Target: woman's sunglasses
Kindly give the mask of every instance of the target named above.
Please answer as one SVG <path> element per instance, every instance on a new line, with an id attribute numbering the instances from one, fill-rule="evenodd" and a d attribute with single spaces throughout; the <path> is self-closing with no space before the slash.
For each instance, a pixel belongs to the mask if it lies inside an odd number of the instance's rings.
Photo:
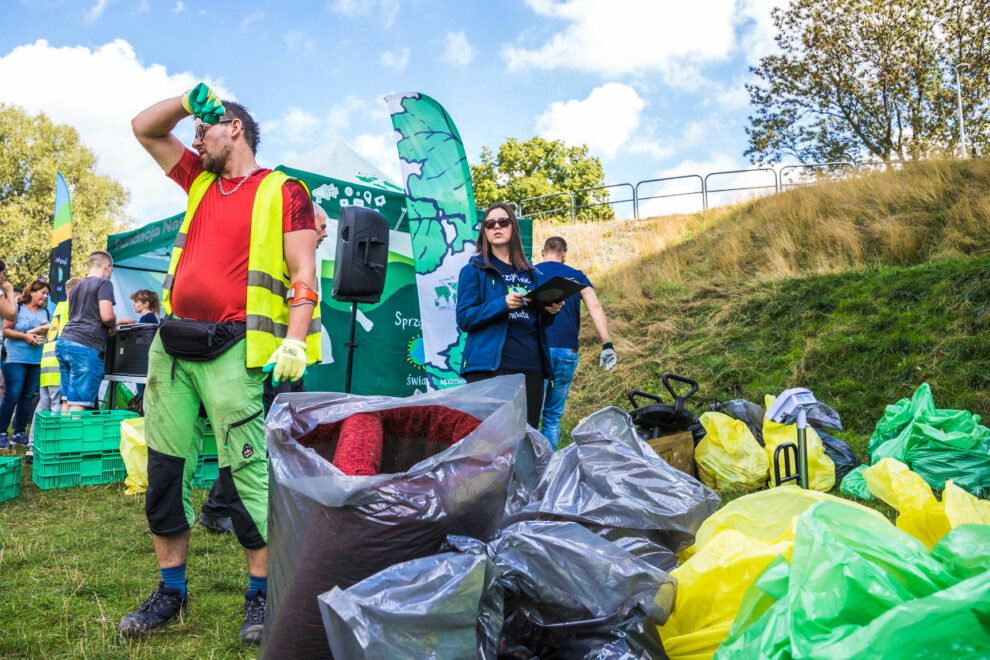
<path id="1" fill-rule="evenodd" d="M 493 229 L 497 226 L 501 228 L 505 228 L 511 225 L 511 221 L 509 218 L 501 218 L 497 219 L 489 219 L 484 221 L 484 227 L 487 229 Z"/>

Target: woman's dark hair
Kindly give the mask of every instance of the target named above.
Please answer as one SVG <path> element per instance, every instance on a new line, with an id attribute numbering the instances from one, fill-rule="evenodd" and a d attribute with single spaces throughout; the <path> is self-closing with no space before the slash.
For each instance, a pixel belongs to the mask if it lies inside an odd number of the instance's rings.
<path id="1" fill-rule="evenodd" d="M 50 293 L 51 289 L 49 283 L 41 279 L 37 279 L 24 289 L 18 301 L 22 305 L 28 305 L 31 301 L 31 295 L 36 291 L 47 288 Z"/>
<path id="2" fill-rule="evenodd" d="M 491 212 L 496 209 L 503 209 L 508 215 L 511 222 L 512 232 L 509 244 L 509 250 L 510 264 L 518 271 L 530 271 L 533 267 L 526 257 L 522 244 L 519 224 L 515 212 L 508 203 L 497 203 L 486 209 L 480 226 L 477 244 L 477 252 L 482 258 L 486 266 L 491 266 L 491 259 L 493 255 L 491 246 L 488 240 L 484 224 Z"/>
<path id="3" fill-rule="evenodd" d="M 157 315 L 160 310 L 160 304 L 158 295 L 153 291 L 145 289 L 134 291 L 134 293 L 129 297 L 133 300 L 142 302 L 148 306 L 150 312 Z"/>

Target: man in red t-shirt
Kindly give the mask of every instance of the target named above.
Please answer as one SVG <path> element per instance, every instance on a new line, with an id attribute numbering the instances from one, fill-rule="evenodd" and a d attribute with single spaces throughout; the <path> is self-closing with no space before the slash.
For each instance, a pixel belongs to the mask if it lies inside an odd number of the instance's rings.
<path id="1" fill-rule="evenodd" d="M 246 553 L 250 579 L 240 640 L 248 644 L 260 644 L 267 591 L 267 515 L 268 481 L 262 406 L 263 384 L 271 370 L 274 383 L 299 380 L 308 362 L 317 362 L 318 332 L 315 256 L 317 234 L 311 199 L 302 183 L 257 165 L 258 125 L 242 105 L 220 99 L 202 82 L 184 96 L 166 99 L 142 111 L 131 122 L 136 138 L 168 175 L 190 195 L 189 208 L 174 247 L 163 298 L 167 318 L 151 346 L 145 400 L 148 482 L 145 506 L 161 575 L 159 587 L 139 608 L 120 621 L 121 634 L 138 637 L 177 619 L 187 608 L 185 572 L 189 534 L 195 519 L 188 490 L 198 454 L 198 413 L 201 404 L 215 426 L 220 477 L 230 508 L 235 532 Z M 185 148 L 171 131 L 187 115 L 195 115 L 194 151 Z M 175 333 L 191 332 L 205 326 L 210 337 L 223 337 L 218 350 L 213 340 L 174 342 Z M 281 224 L 281 246 L 269 239 Z M 264 294 L 248 298 L 249 287 Z"/>

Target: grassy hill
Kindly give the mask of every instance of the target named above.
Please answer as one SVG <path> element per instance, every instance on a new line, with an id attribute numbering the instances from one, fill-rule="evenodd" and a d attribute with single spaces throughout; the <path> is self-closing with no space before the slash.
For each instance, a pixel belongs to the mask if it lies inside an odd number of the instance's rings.
<path id="1" fill-rule="evenodd" d="M 696 378 L 702 386 L 692 405 L 698 413 L 711 402 L 741 397 L 762 403 L 763 395 L 802 384 L 839 411 L 848 430 L 842 436 L 861 452 L 885 405 L 911 394 L 921 382 L 931 383 L 938 407 L 966 408 L 990 420 L 990 161 L 912 163 L 902 169 L 803 188 L 739 205 L 693 215 L 624 222 L 536 227 L 535 241 L 558 232 L 569 240 L 568 263 L 589 272 L 607 312 L 620 361 L 607 375 L 597 370 L 597 337 L 587 321 L 583 326 L 584 353 L 565 413 L 564 428 L 569 431 L 583 416 L 607 404 L 628 408 L 625 393 L 632 388 L 661 392 L 660 375 L 669 370 Z"/>

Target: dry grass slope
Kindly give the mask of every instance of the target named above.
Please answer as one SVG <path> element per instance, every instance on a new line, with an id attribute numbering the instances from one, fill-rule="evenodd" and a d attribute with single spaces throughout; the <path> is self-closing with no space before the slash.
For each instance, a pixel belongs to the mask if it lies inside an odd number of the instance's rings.
<path id="1" fill-rule="evenodd" d="M 756 382 L 767 390 L 814 381 L 823 337 L 819 330 L 868 338 L 857 310 L 873 309 L 872 315 L 896 325 L 909 310 L 924 308 L 930 317 L 913 320 L 919 327 L 945 311 L 946 319 L 971 318 L 978 328 L 986 327 L 988 310 L 980 307 L 990 283 L 971 268 L 990 252 L 990 160 L 912 163 L 897 171 L 876 173 L 799 189 L 710 212 L 637 221 L 535 226 L 534 246 L 555 232 L 569 240 L 569 263 L 590 273 L 606 309 L 621 362 L 611 374 L 598 374 L 588 358 L 582 360 L 564 422 L 565 429 L 601 405 L 622 405 L 627 389 L 657 384 L 662 371 L 680 370 L 705 380 L 702 387 L 712 396 L 743 393 L 754 399 L 762 393 L 747 391 Z M 970 326 L 957 337 L 976 346 L 974 366 L 990 367 L 990 349 L 979 358 L 986 341 Z M 875 347 L 878 355 L 900 351 L 902 360 L 911 361 L 924 341 L 920 334 L 895 347 Z M 957 287 L 949 283 L 938 302 L 910 283 L 914 280 L 938 289 L 939 277 L 962 277 Z M 792 296 L 814 296 L 816 300 L 792 299 L 793 307 L 807 310 L 806 319 L 772 308 L 776 300 Z M 768 366 L 769 352 L 785 350 L 791 365 L 785 374 Z M 969 385 L 978 408 L 990 406 L 985 379 Z M 929 367 L 916 372 L 937 376 L 949 368 L 933 346 Z M 897 391 L 912 389 L 917 378 L 879 373 L 876 378 L 903 384 Z M 598 340 L 587 321 L 581 336 L 588 356 Z M 962 270 L 923 268 L 931 264 L 960 262 Z M 752 334 L 743 338 L 735 335 L 741 324 L 749 324 Z M 887 298 L 870 287 L 894 287 Z M 863 296 L 853 307 L 841 296 Z M 844 287 L 845 293 L 830 296 L 829 287 Z M 927 299 L 924 305 L 914 305 L 913 298 Z M 792 336 L 800 326 L 805 336 Z"/>

